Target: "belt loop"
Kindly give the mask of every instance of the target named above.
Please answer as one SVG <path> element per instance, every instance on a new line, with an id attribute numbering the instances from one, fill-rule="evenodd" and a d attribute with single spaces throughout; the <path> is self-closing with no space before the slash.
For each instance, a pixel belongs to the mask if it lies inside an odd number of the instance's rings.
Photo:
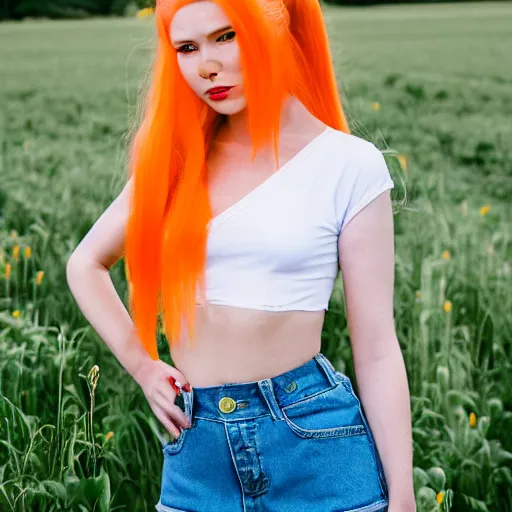
<path id="1" fill-rule="evenodd" d="M 272 379 L 267 378 L 259 381 L 257 381 L 260 391 L 268 406 L 272 416 L 273 420 L 283 420 L 284 417 L 279 404 L 276 398 L 271 380 Z"/>
<path id="2" fill-rule="evenodd" d="M 323 370 L 327 378 L 332 386 L 336 386 L 339 382 L 336 376 L 336 371 L 334 367 L 331 363 L 326 356 L 319 352 L 313 357 Z"/>

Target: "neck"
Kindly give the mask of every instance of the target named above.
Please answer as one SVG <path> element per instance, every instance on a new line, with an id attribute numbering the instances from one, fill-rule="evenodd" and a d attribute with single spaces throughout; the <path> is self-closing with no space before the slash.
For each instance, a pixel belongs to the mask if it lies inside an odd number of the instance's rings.
<path id="1" fill-rule="evenodd" d="M 280 121 L 280 138 L 287 135 L 299 135 L 301 130 L 296 127 L 309 126 L 312 120 L 318 121 L 305 107 L 298 99 L 290 94 L 283 103 Z M 241 113 L 228 116 L 222 130 L 223 133 L 222 138 L 226 141 L 235 141 L 239 144 L 251 146 L 251 140 L 248 125 L 247 107 Z"/>

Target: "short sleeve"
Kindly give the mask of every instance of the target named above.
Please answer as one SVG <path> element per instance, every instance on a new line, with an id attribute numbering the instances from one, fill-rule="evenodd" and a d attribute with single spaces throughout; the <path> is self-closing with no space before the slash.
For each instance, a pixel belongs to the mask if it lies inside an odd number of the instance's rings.
<path id="1" fill-rule="evenodd" d="M 350 164 L 344 173 L 336 189 L 335 202 L 335 207 L 338 233 L 341 233 L 348 223 L 366 206 L 379 195 L 386 190 L 394 188 L 394 183 L 392 179 L 384 157 L 380 150 L 371 142 L 365 141 L 362 148 L 358 146 L 358 151 L 353 154 Z"/>

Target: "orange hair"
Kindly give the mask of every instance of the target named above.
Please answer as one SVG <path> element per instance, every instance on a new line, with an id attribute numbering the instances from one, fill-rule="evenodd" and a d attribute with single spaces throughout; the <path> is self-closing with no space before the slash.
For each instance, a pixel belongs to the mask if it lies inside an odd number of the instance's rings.
<path id="1" fill-rule="evenodd" d="M 150 87 L 146 98 L 143 118 L 131 145 L 129 174 L 133 176 L 133 188 L 125 243 L 125 266 L 129 289 L 130 312 L 140 340 L 151 357 L 157 359 L 157 317 L 161 315 L 164 331 L 171 345 L 180 339 L 183 319 L 187 319 L 189 338 L 193 343 L 196 291 L 204 297 L 208 223 L 212 217 L 208 196 L 205 161 L 210 143 L 223 119 L 188 87 L 180 73 L 175 50 L 170 43 L 169 26 L 176 10 L 194 0 L 158 0 L 155 13 L 158 40 Z M 300 100 L 311 113 L 331 128 L 350 133 L 338 93 L 326 29 L 318 0 L 213 0 L 221 7 L 236 31 L 240 51 L 248 113 L 248 126 L 253 146 L 253 159 L 261 145 L 272 143 L 277 167 L 280 118 L 283 101 L 291 94 Z"/>

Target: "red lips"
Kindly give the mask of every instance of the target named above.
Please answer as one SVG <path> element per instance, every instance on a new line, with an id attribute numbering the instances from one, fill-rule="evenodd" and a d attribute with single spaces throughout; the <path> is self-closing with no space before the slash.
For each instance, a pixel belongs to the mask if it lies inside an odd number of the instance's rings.
<path id="1" fill-rule="evenodd" d="M 206 91 L 206 94 L 212 94 L 221 93 L 226 91 L 232 88 L 234 86 L 226 86 L 222 87 L 217 87 L 211 88 Z"/>

